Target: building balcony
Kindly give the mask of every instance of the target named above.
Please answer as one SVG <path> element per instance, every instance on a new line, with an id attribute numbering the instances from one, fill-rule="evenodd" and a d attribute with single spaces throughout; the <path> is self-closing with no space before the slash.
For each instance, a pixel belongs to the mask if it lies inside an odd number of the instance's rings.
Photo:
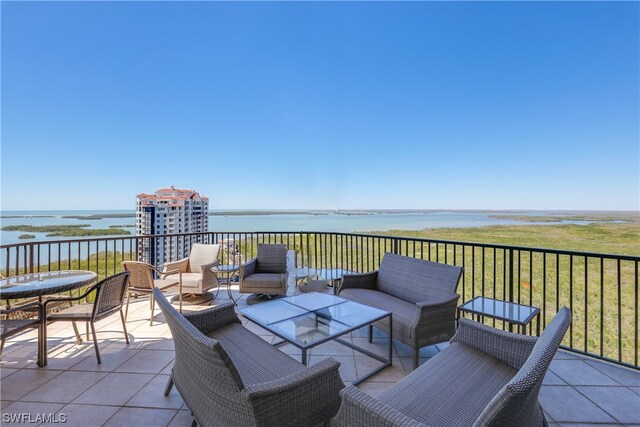
<path id="1" fill-rule="evenodd" d="M 91 269 L 103 277 L 119 271 L 120 260 L 137 258 L 136 248 L 152 250 L 154 244 L 185 245 L 197 238 L 208 244 L 234 240 L 233 250 L 247 260 L 256 254 L 257 242 L 286 243 L 291 250 L 289 267 L 340 268 L 363 272 L 377 269 L 386 251 L 465 267 L 458 289 L 462 302 L 480 295 L 541 307 L 542 330 L 561 304 L 572 308 L 574 321 L 550 367 L 540 393 L 540 400 L 550 425 L 640 425 L 640 374 L 638 363 L 638 257 L 487 245 L 336 233 L 284 233 L 206 233 L 166 236 L 146 236 L 136 245 L 136 237 L 77 240 L 72 245 L 79 247 L 80 258 L 68 260 L 66 247 L 56 250 L 58 243 L 33 242 L 0 247 L 4 275 L 52 269 Z M 189 426 L 193 419 L 175 387 L 167 398 L 162 394 L 174 361 L 173 340 L 161 313 L 157 309 L 153 326 L 149 326 L 149 301 L 145 297 L 132 301 L 127 323 L 130 345 L 124 343 L 119 317 L 113 316 L 96 323 L 103 364 L 97 365 L 91 340 L 76 344 L 72 327 L 65 322 L 53 323 L 48 327 L 48 365 L 42 369 L 36 366 L 37 343 L 35 332 L 26 332 L 7 340 L 0 363 L 2 414 L 65 414 L 68 425 L 85 425 L 88 419 L 95 425 Z M 310 350 L 309 363 L 314 364 L 330 356 L 341 363 L 340 375 L 347 386 L 371 370 L 375 361 L 348 348 L 328 342 Z M 393 365 L 358 386 L 374 397 L 413 371 L 412 350 L 397 340 L 393 344 Z M 386 336 L 381 330 L 371 345 L 367 341 L 365 329 L 350 333 L 346 339 L 381 355 L 387 351 Z M 448 345 L 444 342 L 420 350 L 420 363 L 424 363 Z M 243 325 L 269 343 L 277 338 L 243 319 Z M 240 308 L 247 305 L 247 294 L 239 294 L 237 284 L 233 281 L 230 289 Z M 289 274 L 288 295 L 300 293 L 294 274 Z M 226 264 L 237 258 L 230 248 L 221 251 L 221 263 Z M 296 348 L 286 345 L 278 348 L 298 360 L 301 355 Z M 212 305 L 229 302 L 223 288 Z M 185 311 L 199 311 L 209 306 L 185 306 Z M 505 329 L 503 324 L 487 321 L 489 325 Z M 526 333 L 536 335 L 533 326 Z M 84 325 L 79 326 L 84 339 Z"/>

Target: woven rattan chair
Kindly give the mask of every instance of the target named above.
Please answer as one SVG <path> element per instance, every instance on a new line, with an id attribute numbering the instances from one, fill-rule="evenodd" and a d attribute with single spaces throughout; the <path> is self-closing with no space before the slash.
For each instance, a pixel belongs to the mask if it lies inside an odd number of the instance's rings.
<path id="1" fill-rule="evenodd" d="M 46 365 L 46 350 L 43 344 L 43 340 L 45 336 L 43 330 L 44 326 L 43 317 L 43 307 L 41 303 L 37 301 L 7 309 L 0 309 L 0 314 L 3 318 L 0 322 L 0 354 L 2 353 L 6 339 L 23 331 L 34 327 L 38 327 L 38 349 L 37 364 L 42 367 Z M 29 317 L 34 311 L 38 314 L 36 318 L 10 318 L 11 315 L 21 312 L 27 312 Z"/>
<path id="2" fill-rule="evenodd" d="M 344 386 L 339 374 L 339 363 L 329 357 L 307 368 L 242 326 L 231 302 L 202 311 L 180 315 L 158 290 L 153 291 L 172 333 L 175 346 L 175 361 L 165 395 L 169 394 L 174 383 L 199 426 L 291 426 L 300 427 L 327 424 L 336 413 L 340 405 L 339 392 Z"/>
<path id="3" fill-rule="evenodd" d="M 571 311 L 564 306 L 538 338 L 516 334 L 500 330 L 466 319 L 460 319 L 460 325 L 448 347 L 378 396 L 373 397 L 355 387 L 348 387 L 341 392 L 343 401 L 339 413 L 332 422 L 333 426 L 389 427 L 396 426 L 512 426 L 535 427 L 547 424 L 538 399 L 540 389 L 548 368 L 571 322 Z"/>
<path id="4" fill-rule="evenodd" d="M 287 247 L 283 244 L 258 244 L 257 257 L 250 260 L 241 267 L 239 273 L 240 278 L 239 289 L 240 293 L 252 293 L 261 294 L 269 296 L 274 295 L 286 295 L 287 291 L 288 272 L 287 271 Z"/>
<path id="5" fill-rule="evenodd" d="M 338 291 L 339 296 L 393 313 L 393 337 L 412 347 L 414 369 L 419 365 L 419 348 L 449 340 L 455 333 L 455 323 L 458 298 L 456 291 L 462 272 L 461 267 L 423 260 L 390 253 L 386 253 L 381 263 L 379 270 L 367 273 L 344 275 Z M 388 332 L 388 321 L 384 319 L 374 325 Z M 369 342 L 372 342 L 372 327 L 369 326 Z"/>
<path id="6" fill-rule="evenodd" d="M 66 301 L 71 302 L 80 300 L 89 296 L 90 294 L 95 293 L 94 302 L 78 304 L 49 315 L 47 315 L 47 321 L 71 321 L 78 343 L 83 342 L 77 328 L 76 322 L 81 321 L 85 322 L 90 326 L 98 364 L 102 362 L 101 361 L 94 323 L 119 311 L 121 319 L 126 343 L 129 344 L 128 334 L 126 328 L 125 318 L 122 309 L 129 272 L 122 272 L 107 278 L 92 286 L 83 294 L 77 297 L 54 298 L 47 300 L 44 304 L 45 314 L 50 303 Z M 44 329 L 46 335 L 46 326 Z M 46 347 L 46 339 L 44 342 Z"/>
<path id="7" fill-rule="evenodd" d="M 202 244 L 194 243 L 191 247 L 189 257 L 175 262 L 168 262 L 164 264 L 164 272 L 177 271 L 181 271 L 182 290 L 185 294 L 196 295 L 201 295 L 211 288 L 218 287 L 218 277 L 210 270 L 219 264 L 218 258 L 221 246 L 220 244 Z"/>
<path id="8" fill-rule="evenodd" d="M 122 270 L 130 273 L 127 290 L 127 299 L 125 311 L 125 320 L 127 319 L 130 300 L 130 296 L 150 295 L 150 327 L 153 323 L 155 302 L 153 295 L 153 289 L 156 288 L 162 291 L 178 286 L 180 310 L 182 312 L 182 273 L 178 270 L 174 270 L 162 272 L 146 262 L 132 261 L 123 261 L 121 264 Z M 172 275 L 177 275 L 177 278 L 166 279 Z M 154 272 L 160 278 L 154 280 Z"/>

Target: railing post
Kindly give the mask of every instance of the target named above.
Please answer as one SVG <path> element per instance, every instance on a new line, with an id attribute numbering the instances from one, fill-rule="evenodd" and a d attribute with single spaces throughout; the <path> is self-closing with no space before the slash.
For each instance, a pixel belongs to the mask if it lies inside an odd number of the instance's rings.
<path id="1" fill-rule="evenodd" d="M 394 254 L 398 254 L 398 240 L 399 239 L 395 238 L 393 240 L 393 252 Z"/>
<path id="2" fill-rule="evenodd" d="M 513 251 L 514 253 L 513 248 L 509 249 L 509 269 L 508 292 L 509 297 L 508 302 L 513 302 L 514 295 L 513 284 L 514 271 L 513 258 L 514 260 Z M 513 324 L 509 323 L 509 331 L 513 333 Z"/>
<path id="3" fill-rule="evenodd" d="M 30 242 L 29 247 L 28 267 L 29 274 L 34 272 L 34 244 Z"/>

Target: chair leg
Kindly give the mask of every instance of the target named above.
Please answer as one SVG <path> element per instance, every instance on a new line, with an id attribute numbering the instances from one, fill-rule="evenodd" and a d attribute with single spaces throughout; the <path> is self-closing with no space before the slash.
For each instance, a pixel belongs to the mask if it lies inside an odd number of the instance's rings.
<path id="1" fill-rule="evenodd" d="M 125 311 L 124 317 L 125 321 L 127 320 L 129 304 L 130 300 L 131 293 L 129 289 L 127 289 L 127 299 Z"/>
<path id="2" fill-rule="evenodd" d="M 85 329 L 86 333 L 86 339 L 88 342 L 90 338 L 89 337 L 89 330 L 90 328 L 89 323 L 87 320 L 85 327 L 86 325 Z"/>
<path id="3" fill-rule="evenodd" d="M 125 316 L 122 311 L 122 309 L 120 309 L 120 315 L 123 327 L 124 334 L 125 338 L 126 344 L 129 344 L 128 331 L 127 333 L 126 325 Z"/>
<path id="4" fill-rule="evenodd" d="M 5 341 L 7 339 L 2 339 L 0 342 L 0 355 L 2 352 L 4 347 Z"/>
<path id="5" fill-rule="evenodd" d="M 47 365 L 47 332 L 46 327 L 47 323 L 45 318 L 38 327 L 38 366 L 43 367 Z"/>
<path id="6" fill-rule="evenodd" d="M 416 349 L 414 349 L 413 360 L 413 367 L 414 371 L 418 366 L 419 362 L 419 353 L 420 349 L 418 348 Z"/>
<path id="7" fill-rule="evenodd" d="M 150 299 L 151 312 L 150 317 L 150 326 L 152 326 L 153 322 L 154 312 L 155 300 L 153 294 L 151 294 Z"/>
<path id="8" fill-rule="evenodd" d="M 97 339 L 94 324 L 92 321 L 90 324 L 92 336 L 93 336 L 94 346 L 96 354 L 98 364 L 101 364 L 101 359 L 99 351 Z"/>
<path id="9" fill-rule="evenodd" d="M 368 342 L 371 343 L 372 343 L 373 337 L 373 327 L 374 326 L 370 325 L 368 327 Z"/>
<path id="10" fill-rule="evenodd" d="M 168 396 L 169 395 L 174 383 L 173 378 L 173 374 L 171 374 L 168 381 L 164 391 L 164 396 Z"/>
<path id="11" fill-rule="evenodd" d="M 197 420 L 196 422 L 195 416 L 192 421 L 191 427 L 197 427 L 198 425 Z"/>
<path id="12" fill-rule="evenodd" d="M 73 327 L 76 338 L 76 344 L 82 344 L 83 341 L 80 335 L 75 321 L 72 321 L 72 327 Z"/>

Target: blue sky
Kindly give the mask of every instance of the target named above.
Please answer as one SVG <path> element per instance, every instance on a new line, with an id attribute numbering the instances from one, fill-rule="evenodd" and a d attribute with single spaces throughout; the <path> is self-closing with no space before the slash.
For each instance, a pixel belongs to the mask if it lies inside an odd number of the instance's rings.
<path id="1" fill-rule="evenodd" d="M 262 3 L 2 2 L 1 209 L 134 209 L 135 195 L 170 185 L 197 190 L 211 198 L 211 208 L 344 208 L 557 209 L 640 209 L 640 138 L 639 3 L 554 2 Z"/>

